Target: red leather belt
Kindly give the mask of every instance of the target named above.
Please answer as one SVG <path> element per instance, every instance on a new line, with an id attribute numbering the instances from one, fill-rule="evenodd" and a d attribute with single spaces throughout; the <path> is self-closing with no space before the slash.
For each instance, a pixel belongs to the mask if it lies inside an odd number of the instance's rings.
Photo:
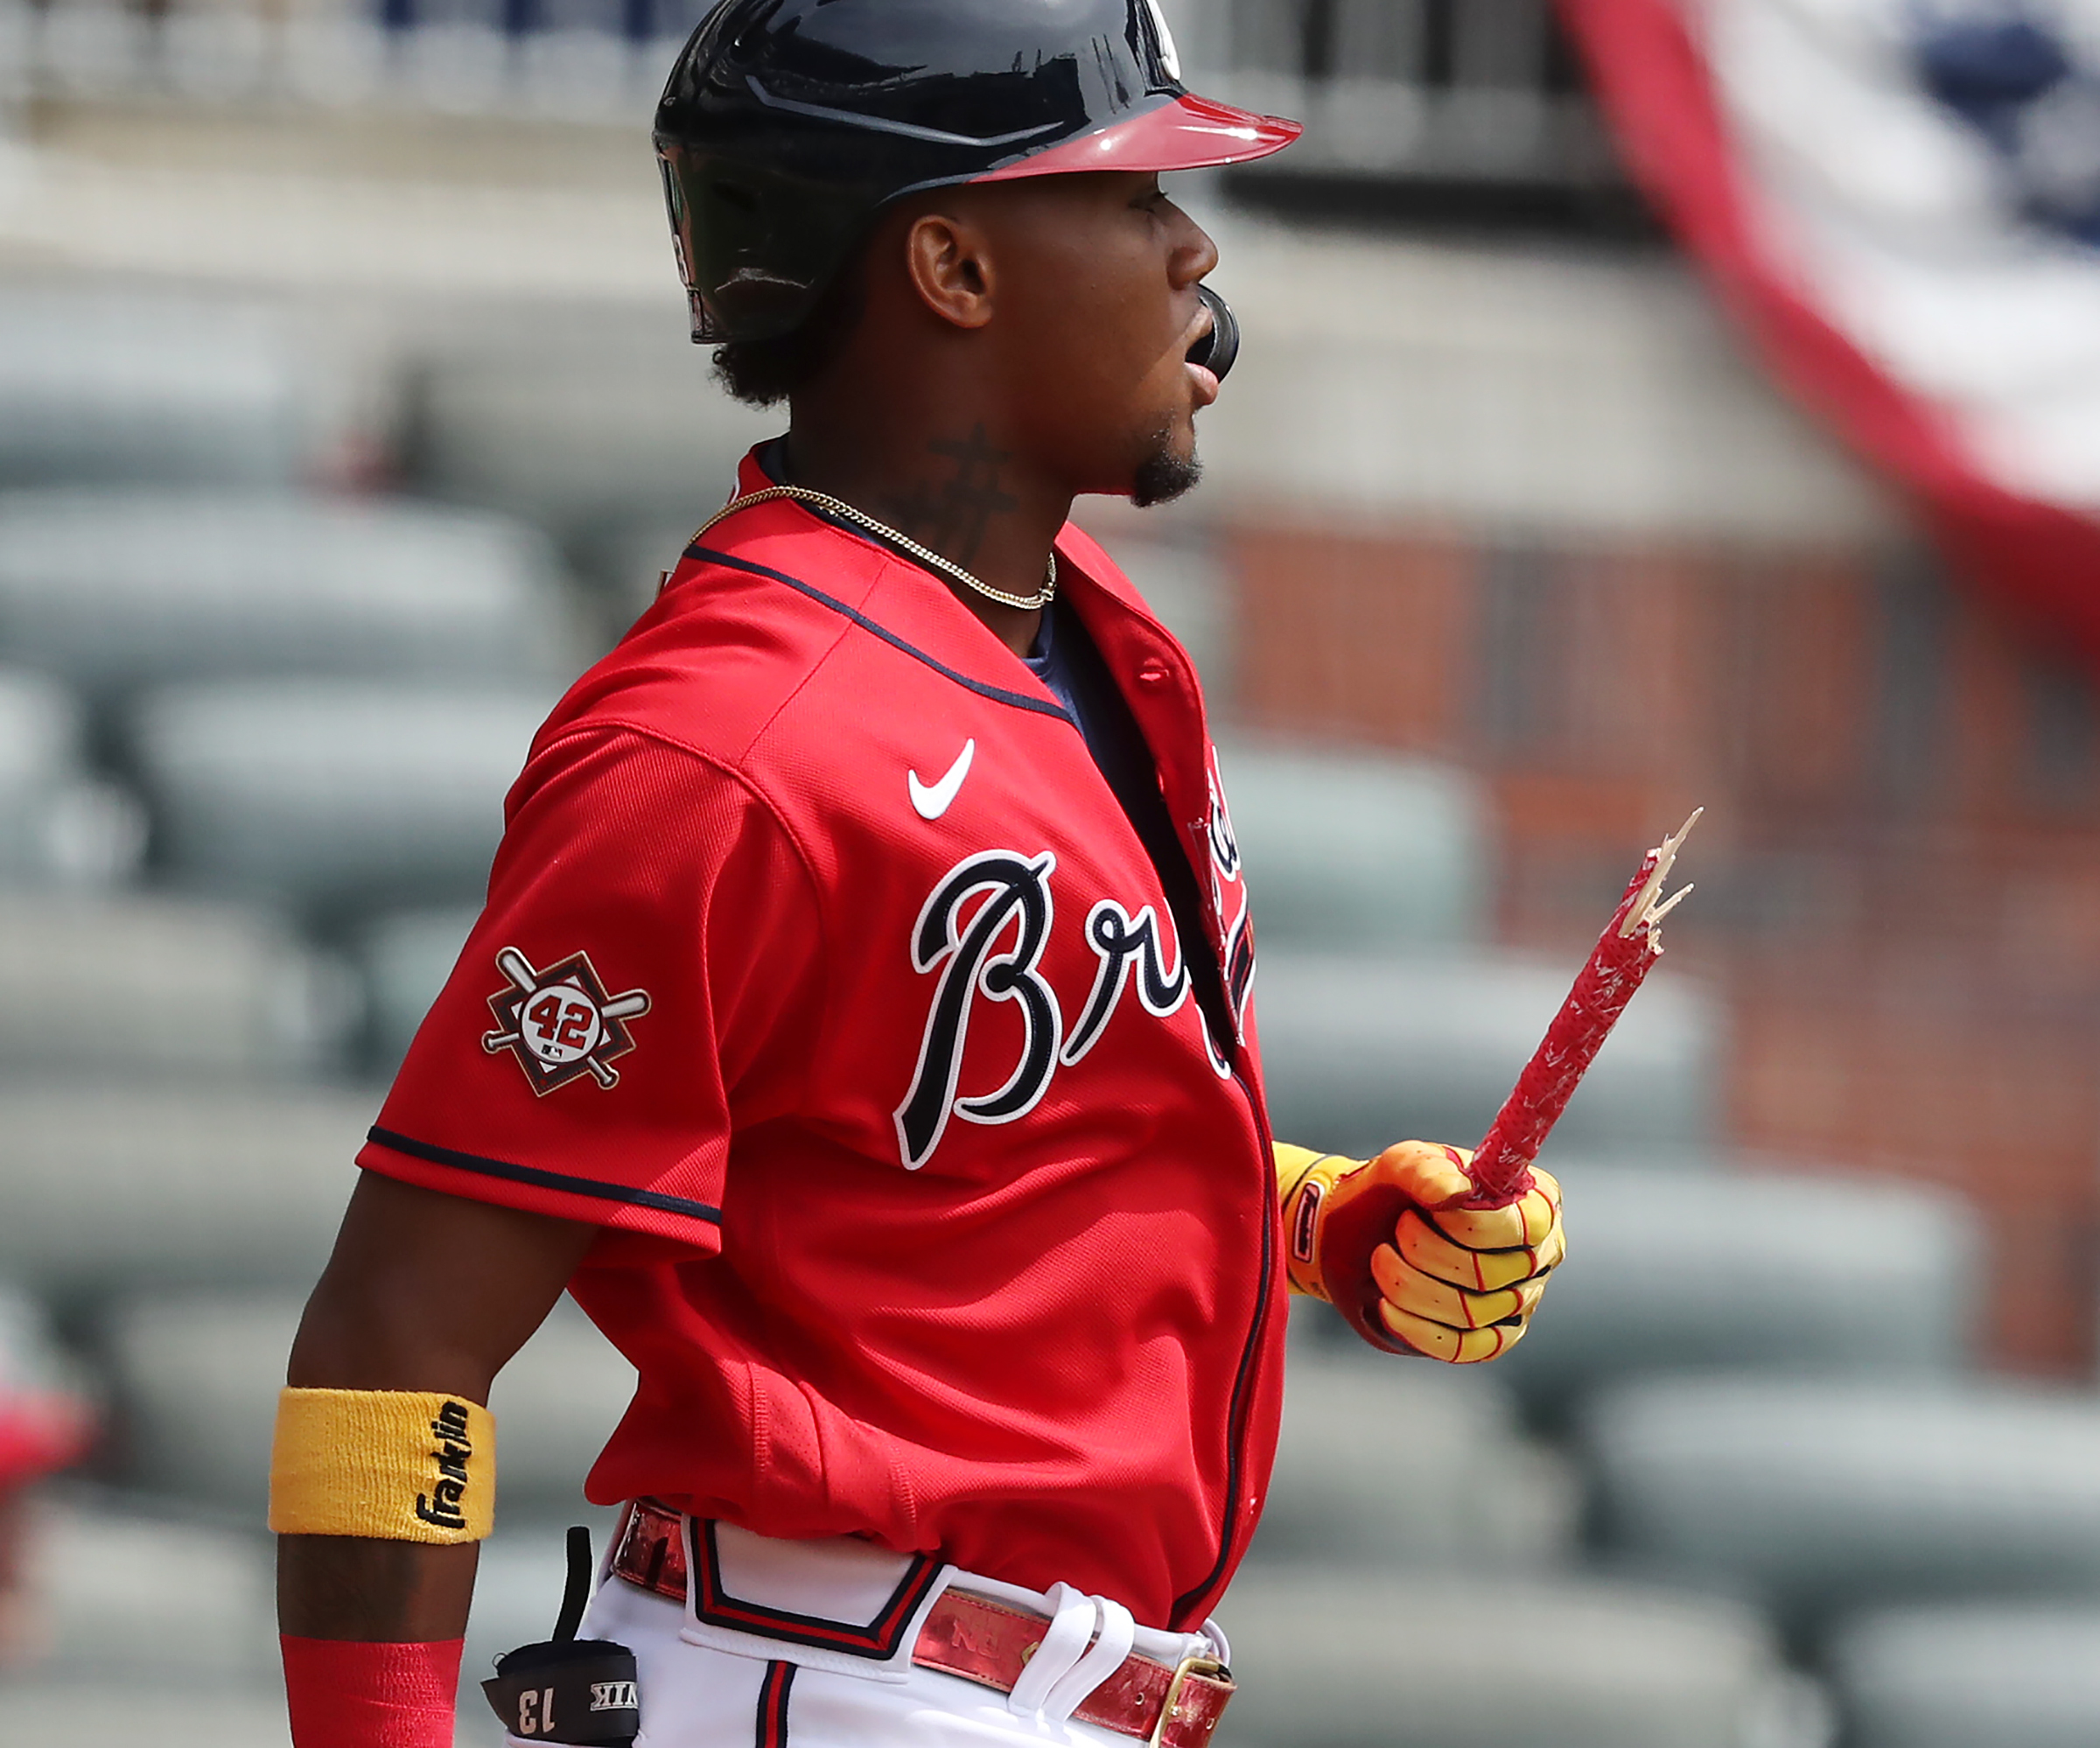
<path id="1" fill-rule="evenodd" d="M 1212 1658 L 1194 1656 L 1172 1666 L 1133 1652 L 1074 1712 L 1075 1718 L 1159 1748 L 1206 1748 L 1235 1689 L 1229 1670 Z M 951 1586 L 936 1599 L 919 1633 L 911 1656 L 915 1666 L 945 1673 L 1009 1694 L 1049 1628 L 1048 1617 Z M 610 1571 L 623 1581 L 685 1604 L 688 1594 L 688 1560 L 682 1515 L 646 1500 L 632 1506 L 615 1547 Z"/>

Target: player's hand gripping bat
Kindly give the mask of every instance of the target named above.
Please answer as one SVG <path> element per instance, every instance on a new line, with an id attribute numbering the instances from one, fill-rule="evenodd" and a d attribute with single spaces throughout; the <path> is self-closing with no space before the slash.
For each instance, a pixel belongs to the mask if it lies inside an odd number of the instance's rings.
<path id="1" fill-rule="evenodd" d="M 1521 1338 L 1549 1275 L 1564 1255 L 1558 1182 L 1534 1164 L 1540 1147 L 1633 994 L 1662 952 L 1658 924 L 1690 888 L 1665 898 L 1662 889 L 1676 855 L 1698 814 L 1645 857 L 1572 990 L 1476 1151 L 1405 1141 L 1366 1163 L 1279 1148 L 1279 1178 L 1284 1182 L 1288 1264 L 1293 1288 L 1329 1298 L 1359 1332 L 1376 1345 L 1465 1364 L 1494 1358 Z"/>

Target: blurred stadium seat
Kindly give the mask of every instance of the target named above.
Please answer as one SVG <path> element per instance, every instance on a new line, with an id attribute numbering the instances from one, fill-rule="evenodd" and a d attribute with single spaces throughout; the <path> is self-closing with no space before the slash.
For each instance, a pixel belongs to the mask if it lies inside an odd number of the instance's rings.
<path id="1" fill-rule="evenodd" d="M 499 515 L 397 501 L 352 501 L 251 493 L 50 490 L 0 495 L 0 655 L 59 674 L 94 695 L 157 682 L 246 675 L 326 674 L 388 677 L 566 680 L 583 665 L 554 553 L 542 535 Z"/>
<path id="2" fill-rule="evenodd" d="M 502 1490 L 507 1525 L 584 1521 L 583 1479 L 632 1399 L 635 1383 L 634 1368 L 571 1302 L 564 1298 L 496 1381 L 488 1404 L 502 1427 L 503 1457 Z M 550 1611 L 559 1594 L 558 1583 L 540 1605 Z"/>
<path id="3" fill-rule="evenodd" d="M 1349 1566 L 1441 1565 L 1481 1570 L 1549 1564 L 1571 1552 L 1578 1500 L 1575 1481 L 1558 1458 L 1521 1436 L 1511 1397 L 1497 1378 L 1480 1372 L 1396 1362 L 1361 1345 L 1345 1330 L 1339 1340 L 1298 1343 L 1287 1374 L 1284 1422 L 1277 1463 L 1252 1555 L 1256 1560 L 1316 1563 L 1324 1570 Z M 1323 1304 L 1294 1301 L 1294 1325 L 1299 1318 L 1339 1320 Z"/>
<path id="4" fill-rule="evenodd" d="M 311 1283 L 325 1259 L 355 1176 L 353 1162 L 377 1104 L 373 1095 L 345 1091 L 202 1085 L 65 1084 L 45 1078 L 34 1085 L 0 1088 L 0 1133 L 7 1137 L 7 1169 L 0 1174 L 0 1272 L 32 1290 L 69 1301 L 154 1285 L 266 1280 Z"/>
<path id="5" fill-rule="evenodd" d="M 691 348 L 682 317 L 667 304 L 661 321 L 623 309 L 607 319 L 577 312 L 535 313 L 429 360 L 416 380 L 410 464 L 416 486 L 438 498 L 495 507 L 536 521 L 565 543 L 591 545 L 638 522 L 661 518 L 679 528 L 673 549 L 653 562 L 668 569 L 691 531 L 732 494 L 737 463 L 751 444 L 781 430 L 778 414 L 744 408 L 709 386 L 705 355 Z"/>
<path id="6" fill-rule="evenodd" d="M 158 831 L 157 850 L 174 879 L 194 888 L 274 898 L 306 912 L 473 900 L 481 895 L 501 827 L 501 801 L 522 765 L 533 734 L 555 701 L 549 688 L 424 687 L 405 683 L 266 680 L 174 688 L 146 696 L 135 712 L 133 746 Z"/>
<path id="7" fill-rule="evenodd" d="M 2100 1740 L 2100 1604 L 2041 1605 L 1982 1604 L 1891 1610 L 1847 1622 L 1827 1647 L 1826 1659 L 1847 1731 L 1848 1748 L 2088 1748 Z"/>
<path id="8" fill-rule="evenodd" d="M 691 504 L 640 512 L 595 528 L 572 547 L 578 573 L 590 582 L 598 594 L 605 628 L 615 636 L 654 602 L 663 574 L 675 568 L 696 529 L 719 504 L 697 497 Z"/>
<path id="9" fill-rule="evenodd" d="M 2063 1593 L 2100 1598 L 2100 1396 L 2006 1382 L 1745 1377 L 1655 1379 L 1619 1387 L 1592 1402 L 1581 1421 L 1605 1547 L 1641 1568 L 1763 1598 L 1796 1626 L 1884 1600 Z"/>
<path id="10" fill-rule="evenodd" d="M 1234 741 L 1219 752 L 1232 823 L 1256 905 L 1260 945 L 1367 954 L 1394 949 L 1446 948 L 1477 939 L 1493 881 L 1481 800 L 1473 781 L 1456 769 L 1436 763 L 1321 749 L 1289 748 Z"/>
<path id="11" fill-rule="evenodd" d="M 365 980 L 368 1045 L 371 1068 L 389 1074 L 405 1054 L 417 1028 L 452 971 L 479 912 L 472 906 L 392 912 L 375 919 L 358 933 L 354 950 Z"/>
<path id="12" fill-rule="evenodd" d="M 113 1388 L 122 1479 L 128 1487 L 222 1511 L 229 1523 L 252 1526 L 261 1521 L 266 1506 L 273 1416 L 304 1297 L 304 1291 L 255 1290 L 127 1295 L 106 1312 L 100 1345 Z"/>
<path id="13" fill-rule="evenodd" d="M 27 1675 L 18 1673 L 0 1690 L 0 1738 L 10 1745 L 63 1741 L 72 1748 L 128 1748 L 148 1740 L 159 1748 L 285 1748 L 287 1735 L 273 1612 L 271 1549 L 262 1534 L 183 1519 L 98 1490 L 72 1486 L 34 1515 L 28 1563 L 48 1653 Z"/>
<path id="14" fill-rule="evenodd" d="M 356 992 L 346 970 L 315 955 L 270 912 L 136 892 L 89 898 L 0 890 L 0 1073 L 41 1070 L 89 1076 L 113 1073 L 262 1075 L 334 1066 L 356 1013 Z"/>
<path id="15" fill-rule="evenodd" d="M 74 1422 L 70 1433 L 78 1434 L 85 1407 L 74 1393 L 83 1381 L 74 1360 L 59 1346 L 45 1305 L 9 1281 L 0 1281 L 0 1487 L 36 1472 L 30 1460 L 49 1450 L 79 1443 L 60 1422 L 60 1418 Z M 0 1590 L 4 1588 L 4 1574 L 0 1572 Z"/>
<path id="16" fill-rule="evenodd" d="M 62 1741 L 70 1748 L 132 1748 L 149 1740 L 158 1748 L 287 1748 L 285 1704 L 281 1692 L 187 1691 L 159 1677 L 132 1685 L 98 1668 L 92 1683 L 80 1675 L 38 1678 L 7 1684 L 5 1696 L 9 1726 L 24 1744 Z"/>
<path id="17" fill-rule="evenodd" d="M 46 675 L 6 667 L 0 669 L 0 884 L 94 887 L 110 884 L 132 873 L 144 846 L 144 822 L 135 800 L 92 772 L 87 763 L 86 722 L 80 704 L 62 683 Z"/>
<path id="18" fill-rule="evenodd" d="M 141 1294 L 114 1305 L 102 1327 L 122 1437 L 128 1485 L 223 1510 L 242 1521 L 260 1522 L 266 1498 L 271 1422 L 305 1293 L 302 1290 Z M 583 1479 L 633 1394 L 634 1370 L 571 1304 L 565 1301 L 500 1374 L 489 1402 L 501 1429 L 502 1454 L 500 1514 L 506 1525 L 581 1521 Z"/>
<path id="19" fill-rule="evenodd" d="M 281 325 L 258 311 L 172 296 L 10 287 L 0 292 L 0 485 L 52 482 L 157 482 L 200 485 L 283 485 L 308 473 L 326 439 L 310 367 Z"/>
<path id="20" fill-rule="evenodd" d="M 1282 949 L 1261 933 L 1255 989 L 1266 1082 L 1276 1134 L 1306 1145 L 1362 1154 L 1410 1136 L 1472 1145 L 1484 1133 L 1567 993 L 1572 965 L 1499 953 L 1445 958 L 1377 957 Z M 1555 1139 L 1589 1151 L 1620 1145 L 1646 1151 L 1710 1141 L 1722 1042 L 1720 1005 L 1699 985 L 1661 971 L 1649 977 L 1570 1104 Z M 1254 884 L 1256 905 L 1265 905 L 1265 890 Z"/>
<path id="21" fill-rule="evenodd" d="M 272 1684 L 276 1649 L 270 1546 L 256 1529 L 235 1530 L 140 1509 L 137 1503 L 96 1489 L 69 1489 L 41 1511 L 31 1549 L 59 1667 L 99 1685 L 152 1682 L 184 1691 Z"/>
<path id="22" fill-rule="evenodd" d="M 1494 1372 L 1533 1406 L 1557 1416 L 1590 1391 L 1632 1374 L 1727 1368 L 1864 1374 L 1954 1373 L 1970 1363 L 1981 1332 L 1982 1237 L 1967 1206 L 1950 1194 L 1913 1184 L 1807 1175 L 1668 1174 L 1578 1164 L 1562 1180 L 1571 1202 L 1571 1254 L 1579 1261 L 1557 1275 L 1544 1314 Z"/>
<path id="23" fill-rule="evenodd" d="M 1783 1668 L 1768 1633 L 1753 1613 L 1726 1603 L 1572 1577 L 1536 1577 L 1426 1568 L 1342 1570 L 1248 1566 L 1219 1606 L 1242 1688 L 1215 1740 L 1223 1748 L 1823 1748 L 1829 1737 L 1820 1696 Z"/>

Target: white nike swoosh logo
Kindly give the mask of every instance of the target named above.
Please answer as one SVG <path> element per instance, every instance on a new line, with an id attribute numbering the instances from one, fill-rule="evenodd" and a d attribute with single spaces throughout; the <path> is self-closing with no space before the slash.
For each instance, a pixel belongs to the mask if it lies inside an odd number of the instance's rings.
<path id="1" fill-rule="evenodd" d="M 943 777 L 930 786 L 922 781 L 914 769 L 907 769 L 908 787 L 914 809 L 928 822 L 940 818 L 953 802 L 971 766 L 976 744 L 973 738 L 967 740 L 960 754 Z"/>

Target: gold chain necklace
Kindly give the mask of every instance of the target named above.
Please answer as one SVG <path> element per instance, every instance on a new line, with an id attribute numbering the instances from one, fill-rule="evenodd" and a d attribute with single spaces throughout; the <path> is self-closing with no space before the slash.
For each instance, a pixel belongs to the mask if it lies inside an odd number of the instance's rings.
<path id="1" fill-rule="evenodd" d="M 1024 612 L 1047 607 L 1055 598 L 1057 567 L 1054 550 L 1048 556 L 1043 586 L 1033 597 L 1024 597 L 997 589 L 939 554 L 842 500 L 811 488 L 779 484 L 733 499 L 697 530 L 692 538 L 695 543 L 724 518 L 749 507 L 773 500 L 789 499 L 814 505 L 864 528 L 903 549 L 926 565 L 948 576 L 987 598 Z"/>

